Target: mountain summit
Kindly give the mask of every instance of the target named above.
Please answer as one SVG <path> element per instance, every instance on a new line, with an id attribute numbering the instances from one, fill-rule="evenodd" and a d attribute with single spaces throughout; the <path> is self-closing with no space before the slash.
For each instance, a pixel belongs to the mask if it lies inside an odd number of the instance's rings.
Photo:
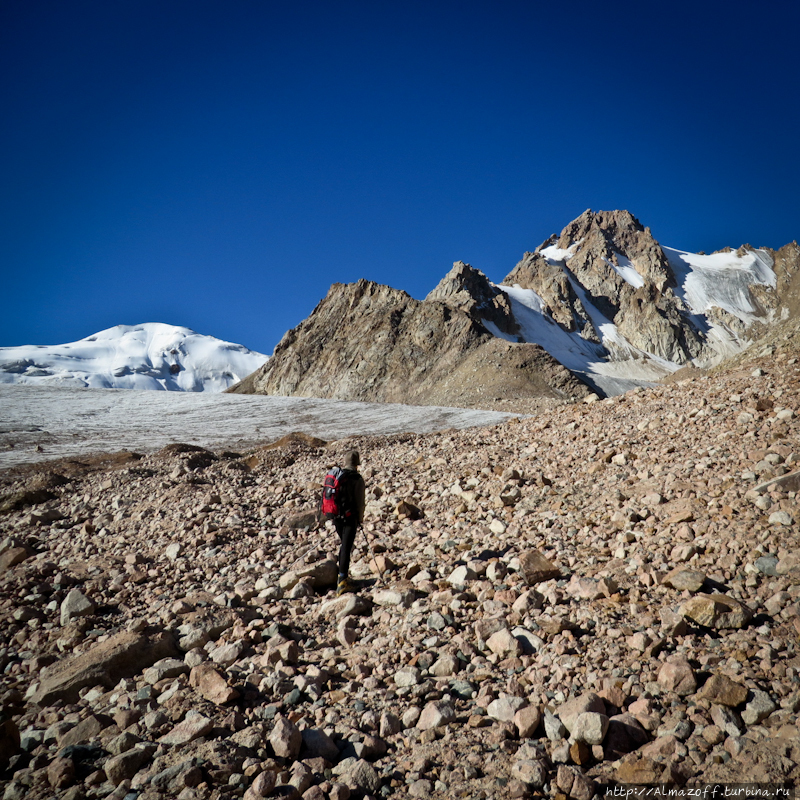
<path id="1" fill-rule="evenodd" d="M 533 251 L 527 253 L 500 284 L 493 284 L 481 271 L 459 261 L 422 302 L 403 292 L 366 281 L 348 285 L 335 284 L 308 318 L 286 334 L 267 363 L 230 391 L 424 404 L 486 406 L 527 410 L 531 402 L 581 397 L 592 391 L 609 396 L 660 380 L 684 366 L 709 367 L 738 352 L 781 319 L 798 314 L 800 286 L 800 249 L 795 242 L 777 251 L 744 246 L 706 255 L 665 247 L 629 211 L 587 211 Z"/>
<path id="2" fill-rule="evenodd" d="M 229 391 L 244 393 L 316 397 L 358 401 L 479 407 L 502 400 L 511 389 L 520 397 L 559 399 L 587 394 L 589 390 L 537 344 L 513 344 L 490 333 L 481 321 L 483 315 L 494 315 L 491 283 L 480 273 L 473 271 L 475 283 L 469 285 L 473 293 L 454 291 L 448 302 L 428 299 L 419 302 L 402 291 L 364 280 L 349 285 L 335 284 L 307 319 L 284 336 L 268 363 L 273 367 L 260 369 Z M 508 304 L 501 291 L 496 295 Z"/>
<path id="3" fill-rule="evenodd" d="M 0 383 L 69 386 L 77 387 L 221 392 L 262 365 L 268 357 L 239 345 L 196 333 L 188 328 L 158 323 L 146 323 L 138 325 L 118 325 L 72 343 L 48 346 L 32 345 L 0 348 Z"/>

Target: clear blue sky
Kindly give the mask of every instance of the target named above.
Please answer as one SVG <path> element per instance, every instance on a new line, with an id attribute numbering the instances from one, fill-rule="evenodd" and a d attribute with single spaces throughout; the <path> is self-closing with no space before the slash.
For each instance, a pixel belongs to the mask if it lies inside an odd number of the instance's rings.
<path id="1" fill-rule="evenodd" d="M 0 0 L 0 212 L 0 346 L 74 341 L 109 326 L 154 321 L 183 325 L 269 354 L 285 331 L 306 317 L 333 283 L 368 278 L 424 298 L 456 260 L 468 261 L 498 283 L 518 260 L 586 209 L 628 208 L 665 245 L 696 251 L 748 243 L 776 248 L 800 236 L 800 63 L 796 52 L 800 7 L 794 2 L 493 2 L 182 0 Z"/>

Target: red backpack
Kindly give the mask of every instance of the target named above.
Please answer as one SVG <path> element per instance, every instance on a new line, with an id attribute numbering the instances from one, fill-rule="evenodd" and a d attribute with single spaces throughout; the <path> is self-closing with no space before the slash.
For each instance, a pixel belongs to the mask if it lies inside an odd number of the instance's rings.
<path id="1" fill-rule="evenodd" d="M 322 514 L 329 519 L 344 519 L 352 515 L 351 498 L 351 493 L 348 488 L 349 482 L 349 477 L 354 471 L 334 467 L 326 474 L 323 485 L 321 504 Z"/>

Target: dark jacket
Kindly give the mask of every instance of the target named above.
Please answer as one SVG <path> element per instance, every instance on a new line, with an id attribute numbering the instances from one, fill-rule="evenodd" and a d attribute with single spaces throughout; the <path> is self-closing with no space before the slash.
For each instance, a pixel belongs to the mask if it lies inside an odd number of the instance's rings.
<path id="1" fill-rule="evenodd" d="M 350 501 L 349 506 L 353 512 L 353 516 L 347 519 L 349 521 L 355 521 L 359 526 L 363 523 L 365 512 L 366 503 L 365 494 L 365 483 L 361 474 L 356 471 L 350 471 L 351 473 L 346 484 L 350 492 Z"/>

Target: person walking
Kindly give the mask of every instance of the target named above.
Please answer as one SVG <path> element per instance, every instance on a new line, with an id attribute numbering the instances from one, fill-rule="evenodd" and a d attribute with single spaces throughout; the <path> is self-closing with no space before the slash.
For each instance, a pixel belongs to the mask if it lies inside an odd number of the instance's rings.
<path id="1" fill-rule="evenodd" d="M 349 577 L 350 560 L 357 530 L 363 524 L 365 509 L 365 482 L 358 470 L 360 463 L 359 453 L 353 449 L 346 457 L 343 466 L 343 472 L 338 479 L 342 484 L 342 514 L 333 518 L 334 525 L 340 540 L 338 567 L 337 596 L 353 590 Z"/>

